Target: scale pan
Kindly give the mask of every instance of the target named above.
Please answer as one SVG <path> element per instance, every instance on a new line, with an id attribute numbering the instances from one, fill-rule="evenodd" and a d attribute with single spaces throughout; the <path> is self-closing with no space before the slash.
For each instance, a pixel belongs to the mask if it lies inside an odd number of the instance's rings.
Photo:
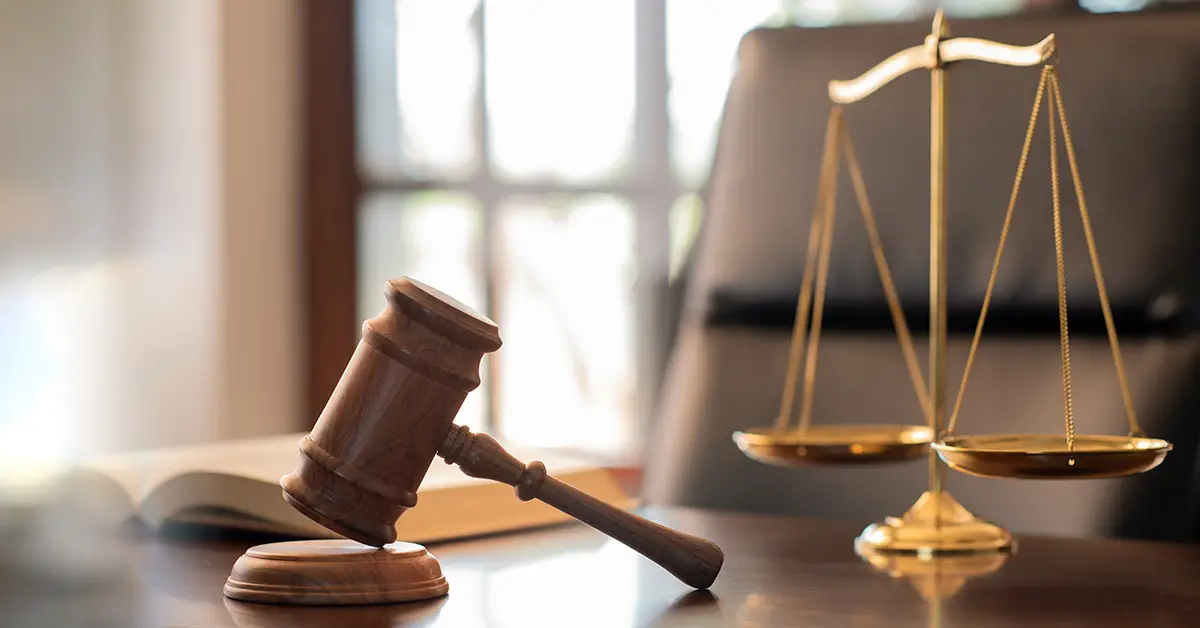
<path id="1" fill-rule="evenodd" d="M 1173 447 L 1169 442 L 1159 439 L 1125 436 L 1075 435 L 1073 450 L 1068 451 L 1065 434 L 1006 434 L 999 435 L 954 436 L 932 445 L 941 459 L 951 468 L 964 473 L 983 477 L 1033 479 L 1088 479 L 1120 477 L 1148 471 L 1158 466 Z"/>
<path id="2" fill-rule="evenodd" d="M 857 464 L 910 461 L 919 458 L 927 453 L 933 434 L 931 429 L 923 425 L 844 424 L 811 426 L 803 432 L 796 429 L 777 430 L 773 427 L 760 427 L 734 433 L 733 439 L 745 455 L 757 461 L 778 466 L 797 466 L 815 464 Z"/>

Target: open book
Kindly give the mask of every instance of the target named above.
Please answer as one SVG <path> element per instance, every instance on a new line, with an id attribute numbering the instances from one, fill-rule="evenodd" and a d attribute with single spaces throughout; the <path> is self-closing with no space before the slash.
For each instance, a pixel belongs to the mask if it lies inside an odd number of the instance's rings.
<path id="1" fill-rule="evenodd" d="M 336 534 L 305 517 L 284 501 L 278 480 L 295 469 L 301 455 L 298 445 L 305 432 L 271 437 L 141 451 L 104 457 L 90 461 L 86 468 L 116 482 L 129 497 L 135 515 L 155 530 L 167 523 L 198 524 L 308 538 L 338 538 Z M 427 543 L 540 526 L 566 521 L 570 517 L 537 500 L 521 502 L 512 487 L 492 481 L 472 478 L 436 458 L 418 490 L 418 503 L 396 521 L 399 540 Z M 621 509 L 635 505 L 608 470 L 591 462 L 545 451 L 505 447 L 525 463 L 541 459 L 551 475 Z"/>

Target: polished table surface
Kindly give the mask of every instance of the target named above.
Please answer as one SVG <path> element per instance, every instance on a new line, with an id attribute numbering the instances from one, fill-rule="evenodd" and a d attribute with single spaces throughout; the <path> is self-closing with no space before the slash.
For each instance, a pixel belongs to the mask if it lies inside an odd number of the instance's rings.
<path id="1" fill-rule="evenodd" d="M 875 568 L 854 553 L 852 541 L 861 526 L 850 523 L 718 512 L 652 508 L 641 511 L 649 518 L 716 541 L 727 554 L 723 571 L 710 591 L 692 591 L 642 557 L 586 527 L 574 524 L 489 538 L 430 546 L 450 583 L 450 595 L 427 602 L 367 607 L 323 608 L 281 607 L 225 600 L 220 589 L 234 561 L 252 542 L 181 535 L 162 538 L 144 532 L 133 534 L 103 577 L 80 583 L 35 577 L 5 580 L 0 592 L 0 626 L 211 627 L 337 626 L 341 628 L 399 626 L 571 626 L 575 627 L 698 626 L 1200 626 L 1200 547 L 1127 541 L 1021 538 L 1015 553 L 995 572 L 975 578 L 958 577 L 964 568 L 978 573 L 980 562 L 924 563 L 925 575 L 897 576 Z"/>

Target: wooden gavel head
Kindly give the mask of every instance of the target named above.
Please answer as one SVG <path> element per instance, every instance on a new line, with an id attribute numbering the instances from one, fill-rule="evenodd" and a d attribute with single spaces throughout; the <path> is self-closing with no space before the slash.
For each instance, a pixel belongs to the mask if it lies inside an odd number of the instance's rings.
<path id="1" fill-rule="evenodd" d="M 285 499 L 293 507 L 326 528 L 364 544 L 380 547 L 396 541 L 395 522 L 407 509 L 416 505 L 418 489 L 468 394 L 480 385 L 479 368 L 483 356 L 500 348 L 501 342 L 496 324 L 445 294 L 415 280 L 403 278 L 389 281 L 385 293 L 387 305 L 381 313 L 363 324 L 362 338 L 314 428 L 299 444 L 303 455 L 297 470 L 281 479 Z"/>

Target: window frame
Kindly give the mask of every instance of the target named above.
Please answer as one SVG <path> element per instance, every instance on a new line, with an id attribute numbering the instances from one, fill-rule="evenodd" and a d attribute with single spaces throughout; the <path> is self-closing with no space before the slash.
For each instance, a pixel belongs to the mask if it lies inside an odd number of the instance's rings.
<path id="1" fill-rule="evenodd" d="M 356 167 L 354 52 L 354 3 L 337 0 L 303 0 L 301 7 L 302 150 L 301 263 L 306 281 L 302 291 L 303 325 L 305 361 L 303 415 L 297 419 L 299 431 L 311 429 L 327 403 L 357 343 L 354 333 L 357 275 L 356 212 L 361 186 Z"/>
<path id="2" fill-rule="evenodd" d="M 481 1 L 472 22 L 478 45 L 479 89 L 475 96 L 473 130 L 479 162 L 475 175 L 460 181 L 387 177 L 361 172 L 357 150 L 357 3 L 334 0 L 304 0 L 304 113 L 306 141 L 304 153 L 304 265 L 308 280 L 305 292 L 307 350 L 306 416 L 298 427 L 311 429 L 337 383 L 358 339 L 352 332 L 360 322 L 356 311 L 358 263 L 357 221 L 361 198 L 370 193 L 464 192 L 477 198 L 482 210 L 485 312 L 490 315 L 500 310 L 497 216 L 505 199 L 532 196 L 614 195 L 627 199 L 634 209 L 636 280 L 634 290 L 634 334 L 637 411 L 632 420 L 633 455 L 640 453 L 644 432 L 653 412 L 667 352 L 667 316 L 671 304 L 669 288 L 670 242 L 668 215 L 675 200 L 691 192 L 675 174 L 671 163 L 668 91 L 666 0 L 633 0 L 635 37 L 635 96 L 630 169 L 607 183 L 581 184 L 548 180 L 512 182 L 497 179 L 489 163 L 485 32 L 486 2 Z M 503 372 L 490 366 L 484 420 L 489 430 L 497 428 L 494 404 Z"/>

